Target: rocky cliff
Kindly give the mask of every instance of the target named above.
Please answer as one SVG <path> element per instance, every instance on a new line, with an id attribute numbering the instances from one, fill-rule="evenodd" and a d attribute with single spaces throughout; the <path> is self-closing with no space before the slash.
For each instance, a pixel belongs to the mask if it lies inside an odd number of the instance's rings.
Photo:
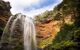
<path id="1" fill-rule="evenodd" d="M 43 12 L 45 13 L 36 16 L 36 28 L 37 32 L 38 46 L 39 48 L 43 48 L 42 49 L 51 44 L 55 44 L 51 46 L 53 47 L 51 48 L 55 48 L 60 47 L 59 45 L 63 44 L 64 47 L 65 44 L 62 43 L 67 43 L 66 46 L 68 43 L 69 41 L 70 45 L 71 43 L 72 45 L 74 40 L 70 40 L 72 37 L 74 33 L 72 34 L 73 33 L 69 33 L 73 31 L 73 27 L 75 27 L 75 26 L 80 24 L 75 21 L 77 21 L 76 18 L 78 18 L 79 12 L 78 14 L 77 8 L 79 11 L 78 6 L 80 2 L 78 1 L 80 0 L 63 0 L 63 2 L 59 4 L 59 5 L 54 8 L 54 10 Z M 76 22 L 77 24 L 75 24 Z M 64 42 L 63 41 L 64 38 Z M 59 35 L 60 34 L 62 35 Z"/>
<path id="2" fill-rule="evenodd" d="M 0 1 L 0 37 L 1 35 L 3 30 L 8 20 L 11 15 L 10 9 L 11 9 L 10 3 L 9 2 L 5 2 L 1 0 Z"/>

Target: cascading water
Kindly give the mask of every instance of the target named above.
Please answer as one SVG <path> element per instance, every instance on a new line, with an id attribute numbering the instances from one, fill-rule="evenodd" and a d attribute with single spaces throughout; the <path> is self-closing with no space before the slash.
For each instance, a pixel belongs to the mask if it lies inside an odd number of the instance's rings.
<path id="1" fill-rule="evenodd" d="M 18 15 L 11 16 L 4 30 L 1 40 L 1 47 L 5 49 L 6 50 L 17 50 L 15 49 L 20 50 L 24 50 L 22 49 L 27 50 L 37 50 L 36 36 L 36 33 L 34 24 L 34 20 L 29 17 L 24 16 L 26 15 L 16 14 Z M 24 47 L 23 48 L 23 46 L 24 46 Z"/>

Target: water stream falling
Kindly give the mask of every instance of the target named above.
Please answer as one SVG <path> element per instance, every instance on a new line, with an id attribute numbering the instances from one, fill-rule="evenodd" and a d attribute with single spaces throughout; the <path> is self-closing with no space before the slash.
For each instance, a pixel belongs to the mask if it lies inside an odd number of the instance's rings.
<path id="1" fill-rule="evenodd" d="M 25 19 L 24 28 L 24 49 L 27 50 L 37 50 L 36 47 L 36 36 L 35 27 L 33 22 L 34 21 L 29 18 L 27 18 Z"/>
<path id="2" fill-rule="evenodd" d="M 25 16 L 26 15 L 17 14 L 15 15 L 10 17 L 10 18 L 4 30 L 1 40 L 1 44 L 2 48 L 6 48 L 6 50 L 9 50 L 7 49 L 12 50 L 13 49 L 14 50 L 18 49 L 19 50 L 24 50 L 22 49 L 27 50 L 37 50 L 36 36 L 36 33 L 34 24 L 34 20 L 29 17 Z M 23 48 L 23 46 L 24 46 L 24 47 Z"/>

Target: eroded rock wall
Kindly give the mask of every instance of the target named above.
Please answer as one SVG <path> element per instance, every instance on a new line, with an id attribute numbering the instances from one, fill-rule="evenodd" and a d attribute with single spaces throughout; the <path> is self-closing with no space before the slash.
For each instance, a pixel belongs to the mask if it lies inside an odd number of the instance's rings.
<path id="1" fill-rule="evenodd" d="M 55 38 L 57 34 L 62 28 L 61 27 L 65 25 L 63 24 L 66 24 L 71 25 L 75 23 L 75 19 L 77 15 L 77 2 L 79 1 L 75 0 L 63 0 L 63 2 L 59 4 L 59 5 L 54 8 L 54 10 L 44 12 L 44 13 L 36 16 L 36 28 L 37 32 L 38 44 L 39 49 L 40 48 L 44 48 L 50 44 L 52 43 L 52 42 Z M 51 39 L 51 37 L 52 37 L 52 38 Z"/>
<path id="2" fill-rule="evenodd" d="M 11 15 L 10 9 L 11 9 L 10 3 L 9 2 L 5 2 L 2 0 L 0 0 L 0 36 L 1 36 L 4 28 L 8 20 Z"/>

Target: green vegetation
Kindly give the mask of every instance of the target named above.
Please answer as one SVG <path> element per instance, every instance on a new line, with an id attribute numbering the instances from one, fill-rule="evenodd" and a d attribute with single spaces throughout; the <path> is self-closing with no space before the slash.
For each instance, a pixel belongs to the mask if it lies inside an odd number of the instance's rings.
<path id="1" fill-rule="evenodd" d="M 63 50 L 68 49 L 68 50 L 72 49 L 76 50 L 78 48 L 74 48 L 76 45 L 77 47 L 79 42 L 74 41 L 78 39 L 75 38 L 79 38 L 80 28 L 77 28 L 73 25 L 64 25 L 63 27 L 56 37 L 54 41 L 53 39 L 53 43 L 51 47 L 55 49 Z M 68 47 L 70 48 L 67 48 Z"/>
<path id="2" fill-rule="evenodd" d="M 52 44 L 47 47 L 46 46 L 47 50 L 76 50 L 80 48 L 79 44 L 80 44 L 80 41 L 79 40 L 80 40 L 80 7 L 79 6 L 80 5 L 80 1 L 79 0 L 63 0 L 63 2 L 60 4 L 58 6 L 54 8 L 54 10 L 53 11 L 50 11 L 49 12 L 48 11 L 46 13 L 43 13 L 44 14 L 43 16 L 41 16 L 40 15 L 38 17 L 41 17 L 42 19 L 40 20 L 42 22 L 46 21 L 46 20 L 44 20 L 46 16 L 46 19 L 48 18 L 52 18 L 52 20 L 54 21 L 54 20 L 63 21 L 63 23 L 61 29 L 60 29 L 60 32 L 57 33 L 57 35 L 53 41 Z M 68 24 L 64 22 L 64 18 L 68 15 L 70 14 L 72 14 L 72 19 L 74 19 L 75 20 L 73 24 Z M 51 13 L 46 15 L 46 13 Z M 44 50 L 46 50 L 45 47 Z M 40 19 L 40 18 L 37 18 Z M 39 20 L 36 20 L 39 21 Z M 41 20 L 44 20 L 44 21 Z M 45 15 L 45 16 L 44 15 Z"/>

